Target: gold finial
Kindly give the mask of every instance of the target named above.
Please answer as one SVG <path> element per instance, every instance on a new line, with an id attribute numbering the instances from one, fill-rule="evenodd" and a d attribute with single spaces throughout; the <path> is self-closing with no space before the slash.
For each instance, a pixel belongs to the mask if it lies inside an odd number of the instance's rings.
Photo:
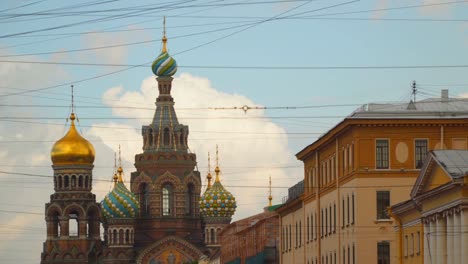
<path id="1" fill-rule="evenodd" d="M 216 145 L 216 166 L 215 170 L 216 176 L 215 182 L 220 182 L 219 177 L 220 172 L 219 163 L 218 145 Z"/>
<path id="2" fill-rule="evenodd" d="M 116 166 L 117 161 L 116 152 L 114 152 L 114 175 L 113 177 L 114 187 L 117 183 L 118 177 L 116 172 L 117 164 Z"/>
<path id="3" fill-rule="evenodd" d="M 167 43 L 166 30 L 166 18 L 164 15 L 163 22 L 163 36 L 162 41 L 163 43 L 162 52 L 167 52 L 167 45 L 166 47 Z"/>
<path id="4" fill-rule="evenodd" d="M 207 176 L 208 184 L 207 188 L 211 188 L 211 182 L 212 178 L 210 164 L 210 154 L 208 151 L 208 172 Z"/>
<path id="5" fill-rule="evenodd" d="M 269 202 L 269 206 L 272 206 L 272 198 L 271 183 L 271 175 L 269 178 L 269 196 L 268 198 Z"/>
<path id="6" fill-rule="evenodd" d="M 75 108 L 74 103 L 74 86 L 72 83 L 71 88 L 71 113 L 70 115 L 71 125 L 74 126 L 74 121 L 76 118 L 75 114 L 74 113 Z"/>
<path id="7" fill-rule="evenodd" d="M 118 182 L 123 183 L 123 171 L 121 157 L 121 147 L 119 143 L 119 166 L 117 170 L 118 176 Z"/>

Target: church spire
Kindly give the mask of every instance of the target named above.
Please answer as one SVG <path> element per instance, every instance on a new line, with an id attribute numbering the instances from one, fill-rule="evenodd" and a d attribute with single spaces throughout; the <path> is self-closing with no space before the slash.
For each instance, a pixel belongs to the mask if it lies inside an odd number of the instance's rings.
<path id="1" fill-rule="evenodd" d="M 269 202 L 269 206 L 272 206 L 272 200 L 273 196 L 272 198 L 271 183 L 271 175 L 269 178 L 269 194 L 268 198 Z"/>
<path id="2" fill-rule="evenodd" d="M 207 178 L 208 182 L 207 189 L 210 188 L 211 188 L 211 179 L 212 181 L 211 169 L 210 162 L 211 164 L 210 158 L 210 154 L 208 151 L 208 171 Z"/>
<path id="3" fill-rule="evenodd" d="M 220 182 L 220 180 L 219 176 L 221 171 L 220 172 L 219 163 L 218 146 L 217 144 L 216 147 L 216 164 L 215 173 L 216 175 L 215 182 Z"/>

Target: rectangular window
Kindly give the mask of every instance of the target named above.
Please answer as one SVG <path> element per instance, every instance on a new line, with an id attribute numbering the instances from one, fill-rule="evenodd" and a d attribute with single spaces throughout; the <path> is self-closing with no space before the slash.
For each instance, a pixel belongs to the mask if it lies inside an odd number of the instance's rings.
<path id="1" fill-rule="evenodd" d="M 416 252 L 419 256 L 420 252 L 420 238 L 421 240 L 420 235 L 420 231 L 418 231 L 417 233 L 416 240 L 417 238 L 416 243 Z"/>
<path id="2" fill-rule="evenodd" d="M 321 209 L 321 216 L 320 231 L 321 229 L 320 237 L 323 237 L 324 231 L 323 233 L 324 227 L 324 216 L 323 209 Z"/>
<path id="3" fill-rule="evenodd" d="M 289 250 L 291 250 L 292 240 L 291 227 L 291 223 L 289 226 Z"/>
<path id="4" fill-rule="evenodd" d="M 408 255 L 408 237 L 409 236 L 405 235 L 404 240 L 404 257 L 407 257 Z"/>
<path id="5" fill-rule="evenodd" d="M 328 231 L 328 208 L 325 208 L 325 224 L 324 222 L 325 226 L 325 235 L 327 235 Z"/>
<path id="6" fill-rule="evenodd" d="M 387 208 L 389 207 L 390 203 L 390 191 L 377 191 L 377 219 L 389 219 L 389 217 L 387 213 Z"/>
<path id="7" fill-rule="evenodd" d="M 377 243 L 377 254 L 378 260 L 377 264 L 390 264 L 390 246 L 389 242 L 385 241 L 383 241 Z"/>
<path id="8" fill-rule="evenodd" d="M 355 252 L 356 254 L 355 249 L 355 245 L 353 242 L 352 249 L 352 254 L 353 264 L 357 263 L 356 262 L 356 257 Z"/>
<path id="9" fill-rule="evenodd" d="M 306 229 L 307 235 L 307 241 L 310 241 L 310 219 L 308 215 L 307 217 L 307 231 Z"/>
<path id="10" fill-rule="evenodd" d="M 334 212 L 334 225 L 333 232 L 336 232 L 337 219 L 336 216 L 336 202 L 333 206 Z"/>
<path id="11" fill-rule="evenodd" d="M 342 228 L 344 228 L 345 222 L 345 203 L 343 198 L 342 200 Z"/>
<path id="12" fill-rule="evenodd" d="M 355 222 L 355 196 L 353 192 L 352 195 L 352 222 L 350 223 L 354 224 Z"/>
<path id="13" fill-rule="evenodd" d="M 347 197 L 347 223 L 349 226 L 350 220 L 350 203 L 349 194 Z"/>
<path id="14" fill-rule="evenodd" d="M 416 140 L 415 141 L 415 165 L 416 169 L 420 169 L 426 157 L 428 149 L 428 141 L 425 139 L 418 139 Z"/>
<path id="15" fill-rule="evenodd" d="M 414 254 L 414 235 L 415 234 L 411 233 L 410 240 L 410 251 L 409 253 L 412 257 Z"/>
<path id="16" fill-rule="evenodd" d="M 296 221 L 295 228 L 295 246 L 297 249 L 298 243 L 298 234 L 299 236 L 298 231 L 298 225 Z"/>
<path id="17" fill-rule="evenodd" d="M 304 245 L 303 244 L 302 241 L 303 243 L 302 236 L 302 221 L 300 221 L 299 224 L 299 234 L 300 246 Z"/>
<path id="18" fill-rule="evenodd" d="M 376 168 L 379 169 L 388 169 L 389 167 L 389 141 L 386 139 L 380 139 L 376 140 Z"/>

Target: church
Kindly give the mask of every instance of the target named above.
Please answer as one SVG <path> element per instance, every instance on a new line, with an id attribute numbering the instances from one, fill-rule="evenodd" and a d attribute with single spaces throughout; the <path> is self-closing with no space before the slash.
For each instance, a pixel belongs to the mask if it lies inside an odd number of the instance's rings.
<path id="1" fill-rule="evenodd" d="M 68 132 L 53 145 L 51 152 L 54 190 L 45 206 L 45 216 L 47 231 L 47 236 L 41 256 L 41 264 L 64 263 L 95 264 L 156 264 L 195 263 L 208 258 L 219 249 L 219 232 L 230 223 L 236 208 L 235 197 L 223 187 L 220 181 L 220 169 L 218 165 L 218 149 L 216 153 L 215 180 L 212 185 L 210 168 L 207 175 L 208 185 L 203 195 L 200 172 L 196 168 L 197 163 L 195 154 L 190 152 L 188 145 L 189 127 L 179 123 L 174 107 L 174 99 L 171 94 L 173 76 L 177 70 L 176 61 L 168 54 L 166 33 L 164 29 L 161 54 L 152 62 L 152 70 L 156 77 L 159 95 L 156 99 L 156 109 L 151 124 L 142 126 L 142 152 L 135 155 L 135 171 L 131 173 L 130 186 L 126 186 L 123 181 L 123 169 L 120 161 L 114 173 L 114 187 L 99 204 L 92 192 L 94 158 L 96 154 L 93 145 L 79 134 L 75 126 L 75 111 L 72 104 L 71 122 Z"/>

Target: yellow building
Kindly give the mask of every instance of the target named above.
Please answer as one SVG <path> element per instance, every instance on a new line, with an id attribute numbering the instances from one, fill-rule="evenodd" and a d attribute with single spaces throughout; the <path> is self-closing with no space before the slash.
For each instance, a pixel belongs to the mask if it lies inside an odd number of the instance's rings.
<path id="1" fill-rule="evenodd" d="M 314 142 L 295 155 L 304 162 L 304 192 L 301 196 L 286 203 L 283 208 L 299 201 L 300 205 L 280 213 L 281 243 L 283 247 L 280 251 L 282 263 L 333 264 L 376 263 L 381 264 L 398 263 L 397 234 L 394 230 L 394 222 L 387 213 L 387 206 L 407 200 L 413 185 L 428 151 L 436 149 L 467 149 L 468 133 L 468 100 L 449 100 L 448 92 L 444 90 L 441 98 L 431 99 L 405 104 L 367 104 L 354 112 Z M 292 246 L 282 240 L 290 240 L 286 235 L 292 236 Z M 295 247 L 295 236 L 300 240 Z M 288 230 L 285 236 L 281 230 Z M 303 218 L 297 219 L 301 213 Z"/>
<path id="2" fill-rule="evenodd" d="M 423 166 L 411 192 L 411 199 L 391 207 L 390 211 L 397 224 L 399 247 L 400 263 L 422 263 L 459 264 L 468 263 L 468 150 L 435 150 L 430 153 Z"/>

